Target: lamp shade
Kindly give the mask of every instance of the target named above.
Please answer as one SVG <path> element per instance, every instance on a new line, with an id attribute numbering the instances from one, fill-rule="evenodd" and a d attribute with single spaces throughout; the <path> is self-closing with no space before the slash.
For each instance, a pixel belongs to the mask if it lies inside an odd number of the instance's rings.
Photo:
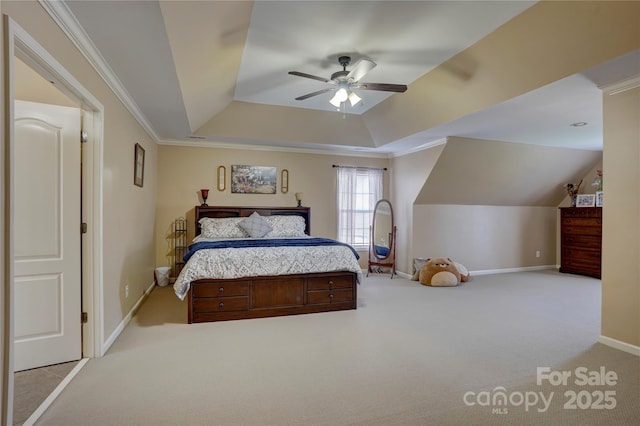
<path id="1" fill-rule="evenodd" d="M 343 87 L 336 92 L 334 96 L 329 102 L 337 108 L 339 108 L 342 103 L 348 99 L 348 94 L 347 90 Z"/>
<path id="2" fill-rule="evenodd" d="M 297 201 L 301 201 L 303 196 L 303 193 L 301 192 L 296 192 L 295 195 L 295 197 Z"/>
<path id="3" fill-rule="evenodd" d="M 200 192 L 201 192 L 202 200 L 203 201 L 201 205 L 204 206 L 208 206 L 207 201 L 209 190 L 210 189 L 201 189 Z"/>
<path id="4" fill-rule="evenodd" d="M 352 107 L 356 105 L 362 100 L 356 93 L 352 92 L 348 95 L 348 98 Z"/>

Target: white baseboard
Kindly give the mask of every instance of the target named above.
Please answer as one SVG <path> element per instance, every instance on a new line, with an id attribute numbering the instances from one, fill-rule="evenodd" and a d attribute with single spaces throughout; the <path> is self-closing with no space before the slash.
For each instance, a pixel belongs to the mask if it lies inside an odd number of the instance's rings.
<path id="1" fill-rule="evenodd" d="M 540 266 L 521 267 L 515 268 L 507 268 L 501 269 L 483 270 L 469 271 L 471 276 L 478 275 L 483 275 L 496 274 L 518 272 L 522 272 L 542 270 L 553 269 L 557 269 L 557 265 L 542 265 Z"/>
<path id="2" fill-rule="evenodd" d="M 400 277 L 407 279 L 411 279 L 413 275 L 411 274 L 403 273 L 405 272 L 396 271 L 396 274 Z"/>
<path id="3" fill-rule="evenodd" d="M 497 269 L 487 270 L 481 270 L 469 271 L 470 276 L 472 277 L 475 275 L 484 275 L 505 273 L 520 272 L 533 271 L 551 269 L 558 269 L 558 265 L 543 265 L 541 266 L 524 267 L 514 268 Z M 403 272 L 397 271 L 397 275 L 403 278 L 410 279 L 412 278 L 413 274 L 408 274 Z"/>
<path id="4" fill-rule="evenodd" d="M 640 357 L 640 347 L 634 345 L 601 335 L 598 340 L 598 342 L 608 346 L 631 354 Z"/>
<path id="5" fill-rule="evenodd" d="M 141 304 L 143 302 L 153 289 L 155 285 L 155 281 L 145 290 L 140 298 L 127 314 L 109 337 L 103 344 L 103 354 L 106 354 L 112 345 L 130 321 L 137 310 Z"/>
<path id="6" fill-rule="evenodd" d="M 23 426 L 32 426 L 42 415 L 60 394 L 64 389 L 84 366 L 90 358 L 83 358 L 78 363 L 71 371 L 58 385 L 53 391 L 28 418 L 23 424 Z"/>

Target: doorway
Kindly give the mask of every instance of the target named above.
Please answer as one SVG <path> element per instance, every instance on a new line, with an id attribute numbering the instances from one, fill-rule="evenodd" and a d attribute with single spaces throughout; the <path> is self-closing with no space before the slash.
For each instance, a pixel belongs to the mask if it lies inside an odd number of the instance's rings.
<path id="1" fill-rule="evenodd" d="M 82 328 L 82 357 L 98 357 L 103 355 L 102 270 L 102 242 L 100 238 L 102 227 L 102 150 L 104 109 L 101 103 L 87 90 L 38 43 L 17 24 L 5 15 L 4 19 L 5 72 L 6 86 L 4 127 L 9 137 L 5 138 L 5 167 L 6 209 L 4 213 L 4 230 L 13 230 L 15 223 L 15 166 L 12 160 L 15 156 L 15 129 L 13 123 L 14 111 L 14 92 L 16 88 L 15 63 L 20 60 L 54 86 L 82 109 L 82 124 L 87 133 L 88 142 L 82 151 L 82 222 L 88 223 L 87 232 L 82 237 L 82 305 L 86 320 Z M 2 423 L 11 425 L 14 390 L 13 369 L 15 310 L 15 276 L 13 266 L 15 259 L 15 245 L 13 231 L 5 233 L 6 305 L 4 316 L 7 332 L 4 336 L 4 355 L 6 359 L 2 387 L 4 417 Z"/>

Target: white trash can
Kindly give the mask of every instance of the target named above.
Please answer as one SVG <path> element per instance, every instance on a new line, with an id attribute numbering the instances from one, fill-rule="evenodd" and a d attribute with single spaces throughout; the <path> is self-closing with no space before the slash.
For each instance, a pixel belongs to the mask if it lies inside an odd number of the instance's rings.
<path id="1" fill-rule="evenodd" d="M 169 278 L 171 270 L 171 268 L 169 267 L 158 267 L 155 271 L 157 284 L 162 287 L 167 286 L 169 283 Z"/>

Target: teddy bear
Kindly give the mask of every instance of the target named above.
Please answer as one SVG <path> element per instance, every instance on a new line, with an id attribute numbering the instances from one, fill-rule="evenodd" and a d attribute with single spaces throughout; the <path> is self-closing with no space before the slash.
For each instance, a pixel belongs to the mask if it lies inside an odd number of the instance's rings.
<path id="1" fill-rule="evenodd" d="M 462 282 L 462 278 L 457 266 L 455 264 L 450 258 L 428 258 L 419 272 L 419 282 L 424 285 L 431 286 L 455 286 Z M 468 279 L 468 273 L 464 276 Z"/>

